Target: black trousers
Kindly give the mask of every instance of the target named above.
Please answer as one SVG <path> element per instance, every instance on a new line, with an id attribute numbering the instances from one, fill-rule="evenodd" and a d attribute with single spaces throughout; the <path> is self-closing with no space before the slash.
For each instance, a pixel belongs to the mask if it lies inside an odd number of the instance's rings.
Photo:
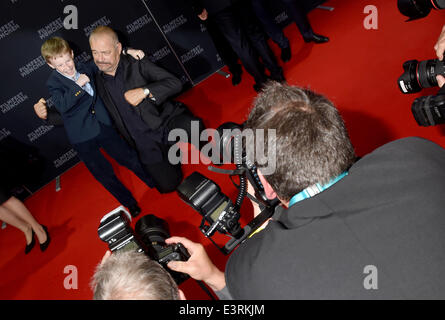
<path id="1" fill-rule="evenodd" d="M 211 37 L 214 44 L 221 58 L 228 67 L 230 72 L 233 74 L 241 74 L 242 72 L 241 66 L 238 62 L 238 56 L 233 50 L 230 44 L 226 39 L 220 30 L 217 24 L 212 19 L 208 19 L 206 22 L 207 31 Z"/>
<path id="2" fill-rule="evenodd" d="M 266 37 L 259 24 L 249 1 L 240 1 L 228 8 L 218 12 L 209 17 L 219 29 L 240 59 L 246 70 L 249 73 L 254 77 L 256 83 L 260 84 L 265 82 L 267 78 L 264 71 L 264 66 L 273 74 L 281 74 L 282 70 L 278 64 L 274 55 L 267 42 Z M 259 58 L 260 56 L 264 65 L 260 63 Z"/>
<path id="3" fill-rule="evenodd" d="M 101 152 L 99 148 L 102 148 L 121 165 L 126 167 L 132 171 L 143 181 L 150 187 L 154 186 L 153 182 L 145 172 L 139 160 L 138 155 L 135 150 L 128 145 L 118 134 L 113 127 L 106 126 L 101 124 L 101 131 L 99 135 L 93 139 L 77 144 L 73 144 L 74 149 L 77 151 L 80 158 L 85 164 L 88 169 L 92 174 L 120 203 L 128 208 L 138 203 L 131 193 L 122 183 L 117 177 L 111 165 Z"/>
<path id="4" fill-rule="evenodd" d="M 311 38 L 314 34 L 313 30 L 307 17 L 306 10 L 299 0 L 281 0 L 286 6 L 292 18 L 296 24 L 300 31 L 300 32 L 304 38 Z"/>
<path id="5" fill-rule="evenodd" d="M 178 185 L 182 182 L 183 176 L 181 168 L 181 164 L 171 164 L 168 159 L 168 154 L 169 148 L 178 141 L 166 142 L 158 146 L 163 154 L 163 161 L 156 163 L 143 163 L 145 171 L 149 174 L 151 178 L 154 182 L 155 186 L 160 193 L 167 193 L 175 191 Z M 178 129 L 184 130 L 190 139 L 192 136 L 192 123 L 195 122 L 198 126 L 199 135 L 205 128 L 203 121 L 187 110 L 184 111 L 184 112 L 172 118 L 167 122 L 166 127 L 167 136 L 171 130 Z M 199 142 L 194 145 L 199 151 L 205 143 L 204 142 Z M 181 142 L 194 143 L 191 139 Z"/>

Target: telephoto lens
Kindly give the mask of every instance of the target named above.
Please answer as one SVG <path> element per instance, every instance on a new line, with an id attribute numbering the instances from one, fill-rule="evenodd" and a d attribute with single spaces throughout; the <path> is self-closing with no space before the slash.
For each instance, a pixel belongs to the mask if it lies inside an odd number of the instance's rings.
<path id="1" fill-rule="evenodd" d="M 413 20 L 423 18 L 429 14 L 432 9 L 440 10 L 445 8 L 445 0 L 398 0 L 398 8 L 401 13 L 409 18 L 409 20 Z"/>

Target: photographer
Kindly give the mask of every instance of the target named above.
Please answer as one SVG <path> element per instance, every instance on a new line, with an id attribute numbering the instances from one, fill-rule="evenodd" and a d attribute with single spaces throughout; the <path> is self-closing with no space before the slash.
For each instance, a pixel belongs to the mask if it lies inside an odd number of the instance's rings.
<path id="1" fill-rule="evenodd" d="M 184 293 L 179 289 L 170 274 L 158 263 L 148 258 L 145 254 L 130 250 L 131 251 L 120 251 L 112 254 L 109 250 L 104 256 L 101 263 L 97 267 L 91 282 L 95 300 L 185 300 Z"/>
<path id="2" fill-rule="evenodd" d="M 434 49 L 436 52 L 437 56 L 439 60 L 443 61 L 445 49 L 445 24 L 442 28 L 442 31 L 436 44 L 435 43 Z M 441 75 L 439 75 L 436 77 L 439 87 L 442 89 L 443 85 L 444 83 L 445 85 L 445 77 Z M 441 91 L 438 93 L 443 93 L 441 92 L 445 90 L 439 90 Z"/>
<path id="3" fill-rule="evenodd" d="M 445 267 L 445 197 L 445 151 L 437 145 L 425 139 L 411 137 L 390 142 L 355 162 L 356 157 L 343 121 L 337 110 L 328 99 L 311 91 L 274 83 L 267 86 L 257 99 L 246 126 L 254 131 L 275 129 L 276 171 L 266 176 L 259 174 L 268 198 L 278 197 L 282 204 L 265 228 L 255 234 L 236 249 L 228 260 L 224 275 L 202 254 L 196 257 L 193 251 L 188 262 L 170 262 L 169 267 L 176 271 L 190 272 L 191 276 L 215 284 L 218 291 L 225 285 L 234 299 L 420 299 L 445 297 L 445 279 L 442 274 Z M 254 159 L 263 164 L 270 146 L 266 144 L 261 159 Z M 185 239 L 180 239 L 186 248 L 190 249 Z"/>

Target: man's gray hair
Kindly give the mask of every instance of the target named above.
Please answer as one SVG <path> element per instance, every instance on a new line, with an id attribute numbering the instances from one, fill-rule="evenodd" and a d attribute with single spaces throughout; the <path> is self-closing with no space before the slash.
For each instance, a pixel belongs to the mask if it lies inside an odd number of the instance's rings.
<path id="1" fill-rule="evenodd" d="M 150 259 L 143 253 L 139 253 L 135 251 L 117 251 L 101 264 L 97 267 L 91 283 L 94 293 L 94 300 L 179 300 L 179 294 L 177 285 L 169 273 L 158 263 Z"/>

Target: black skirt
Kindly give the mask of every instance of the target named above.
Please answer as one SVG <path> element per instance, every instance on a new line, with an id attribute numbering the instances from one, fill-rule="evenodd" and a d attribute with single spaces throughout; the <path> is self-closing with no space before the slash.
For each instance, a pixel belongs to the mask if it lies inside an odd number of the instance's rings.
<path id="1" fill-rule="evenodd" d="M 3 186 L 1 184 L 0 186 L 0 205 L 1 205 L 9 199 L 11 198 L 12 194 L 9 190 L 11 189 Z"/>

